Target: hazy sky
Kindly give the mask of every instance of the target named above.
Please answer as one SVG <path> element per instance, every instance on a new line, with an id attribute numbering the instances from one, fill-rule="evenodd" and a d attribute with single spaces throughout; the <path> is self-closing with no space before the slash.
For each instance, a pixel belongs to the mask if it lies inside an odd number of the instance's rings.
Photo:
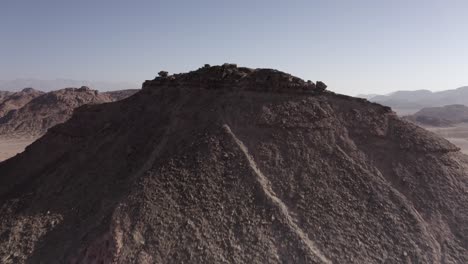
<path id="1" fill-rule="evenodd" d="M 234 1 L 216 0 L 159 1 L 152 0 L 0 0 L 0 79 L 11 79 L 23 77 L 45 79 L 66 78 L 91 80 L 140 82 L 154 77 L 158 71 L 163 69 L 173 72 L 182 72 L 200 67 L 205 63 L 214 64 L 232 62 L 242 66 L 276 68 L 306 79 L 326 81 L 331 90 L 348 94 L 369 93 L 384 93 L 396 90 L 412 90 L 419 89 L 442 90 L 468 85 L 468 1 L 432 0 L 326 0 L 321 1 L 303 0 L 238 0 Z"/>

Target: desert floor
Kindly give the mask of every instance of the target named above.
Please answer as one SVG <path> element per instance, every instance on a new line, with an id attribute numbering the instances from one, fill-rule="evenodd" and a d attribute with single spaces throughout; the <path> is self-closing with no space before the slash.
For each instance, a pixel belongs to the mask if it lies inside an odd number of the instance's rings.
<path id="1" fill-rule="evenodd" d="M 392 108 L 392 110 L 396 112 L 398 116 L 402 116 L 411 115 L 422 109 L 418 108 Z"/>
<path id="2" fill-rule="evenodd" d="M 19 153 L 23 151 L 24 151 L 25 147 L 32 143 L 35 139 L 30 138 L 10 139 L 1 139 L 0 137 L 0 161 L 2 161 L 14 156 Z"/>
<path id="3" fill-rule="evenodd" d="M 435 133 L 445 138 L 450 141 L 454 144 L 461 148 L 461 151 L 466 154 L 468 154 L 468 123 L 465 123 L 461 124 L 457 124 L 456 126 L 452 127 L 426 127 L 424 128 Z"/>

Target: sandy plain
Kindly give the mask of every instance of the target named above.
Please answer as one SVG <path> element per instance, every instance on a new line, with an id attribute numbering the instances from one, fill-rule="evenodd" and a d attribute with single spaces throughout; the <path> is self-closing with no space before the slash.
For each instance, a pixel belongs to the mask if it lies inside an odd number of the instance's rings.
<path id="1" fill-rule="evenodd" d="M 468 154 L 468 123 L 463 123 L 450 127 L 424 127 L 424 128 L 437 134 L 445 138 L 450 141 L 457 146 L 460 147 L 462 152 L 466 154 Z"/>
<path id="2" fill-rule="evenodd" d="M 25 148 L 35 140 L 34 138 L 10 138 L 6 139 L 4 138 L 0 138 L 0 161 L 3 161 L 14 156 L 19 153 L 23 152 Z"/>

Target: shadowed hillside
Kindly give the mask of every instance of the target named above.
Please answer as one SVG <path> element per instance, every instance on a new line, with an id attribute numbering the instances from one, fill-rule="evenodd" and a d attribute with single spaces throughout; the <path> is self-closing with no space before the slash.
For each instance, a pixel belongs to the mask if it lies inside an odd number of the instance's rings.
<path id="1" fill-rule="evenodd" d="M 51 129 L 23 153 L 0 164 L 0 258 L 5 263 L 191 263 L 468 263 L 468 158 L 449 142 L 397 117 L 389 108 L 368 101 L 327 92 L 323 83 L 308 82 L 275 70 L 241 68 L 228 64 L 223 66 L 207 67 L 185 74 L 165 75 L 144 83 L 143 90 L 128 99 L 114 103 L 81 106 L 70 120 Z"/>

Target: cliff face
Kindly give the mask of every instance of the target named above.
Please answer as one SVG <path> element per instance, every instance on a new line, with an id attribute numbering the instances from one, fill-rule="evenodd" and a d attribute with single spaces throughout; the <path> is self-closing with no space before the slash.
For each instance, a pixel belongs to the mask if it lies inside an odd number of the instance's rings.
<path id="1" fill-rule="evenodd" d="M 316 90 L 316 86 L 281 72 L 224 66 L 206 68 L 186 74 L 165 77 L 146 82 L 142 91 L 126 100 L 109 104 L 80 107 L 69 121 L 51 129 L 22 154 L 0 164 L 0 258 L 5 263 L 102 263 L 182 263 L 468 263 L 468 159 L 447 141 L 400 119 L 388 108 L 359 99 Z M 260 71 L 265 78 L 257 78 Z"/>

